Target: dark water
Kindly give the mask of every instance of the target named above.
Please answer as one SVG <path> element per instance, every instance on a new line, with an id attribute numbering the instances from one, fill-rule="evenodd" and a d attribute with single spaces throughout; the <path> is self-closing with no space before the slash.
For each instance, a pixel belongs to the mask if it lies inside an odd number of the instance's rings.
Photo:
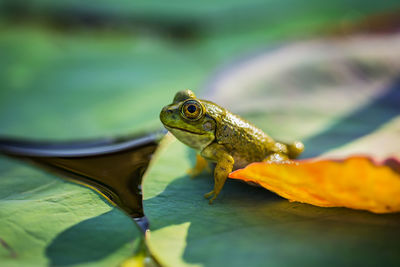
<path id="1" fill-rule="evenodd" d="M 113 138 L 87 141 L 67 142 L 38 142 L 30 140 L 0 139 L 0 152 L 6 155 L 23 160 L 28 161 L 36 165 L 59 175 L 64 178 L 89 187 L 97 191 L 112 203 L 116 205 L 132 217 L 140 224 L 145 224 L 147 223 L 139 218 L 144 216 L 143 212 L 141 186 L 142 177 L 159 142 L 165 132 L 159 132 L 144 135 L 121 138 Z M 141 227 L 146 229 L 146 224 Z"/>

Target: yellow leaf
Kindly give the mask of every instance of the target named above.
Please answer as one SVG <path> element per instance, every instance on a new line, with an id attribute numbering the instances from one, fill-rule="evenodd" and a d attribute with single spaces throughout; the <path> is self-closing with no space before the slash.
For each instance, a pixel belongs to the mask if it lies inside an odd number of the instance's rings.
<path id="1" fill-rule="evenodd" d="M 351 157 L 344 160 L 302 160 L 278 163 L 279 162 L 261 162 L 253 163 L 242 169 L 236 170 L 229 175 L 230 178 L 239 179 L 248 182 L 254 182 L 266 188 L 291 201 L 296 201 L 323 207 L 346 207 L 356 209 L 366 210 L 377 213 L 400 212 L 400 162 L 392 158 L 380 164 L 366 157 Z"/>

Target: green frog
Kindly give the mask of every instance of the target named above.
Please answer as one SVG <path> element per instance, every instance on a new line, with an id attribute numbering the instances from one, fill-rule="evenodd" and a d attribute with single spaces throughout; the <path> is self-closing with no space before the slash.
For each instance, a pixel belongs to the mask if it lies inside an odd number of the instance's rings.
<path id="1" fill-rule="evenodd" d="M 164 126 L 168 130 L 180 141 L 198 151 L 197 161 L 195 167 L 188 172 L 193 177 L 199 174 L 208 167 L 208 162 L 215 162 L 216 164 L 214 171 L 214 187 L 212 191 L 204 195 L 209 201 L 210 204 L 214 201 L 220 192 L 230 172 L 236 169 L 242 168 L 253 162 L 268 161 L 284 161 L 296 158 L 304 149 L 304 145 L 297 141 L 291 144 L 276 141 L 252 124 L 239 116 L 234 114 L 212 102 L 198 99 L 191 90 L 186 90 L 176 93 L 172 104 L 165 106 L 160 113 L 160 119 Z"/>

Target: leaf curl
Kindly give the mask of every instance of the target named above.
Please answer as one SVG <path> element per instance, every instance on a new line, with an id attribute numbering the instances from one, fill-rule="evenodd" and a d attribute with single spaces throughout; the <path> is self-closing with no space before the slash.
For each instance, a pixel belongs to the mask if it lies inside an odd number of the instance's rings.
<path id="1" fill-rule="evenodd" d="M 230 178 L 256 183 L 269 190 L 274 192 L 290 201 L 295 201 L 323 207 L 345 207 L 354 209 L 367 210 L 376 213 L 385 213 L 400 212 L 400 163 L 398 159 L 391 158 L 379 163 L 368 157 L 355 156 L 340 160 L 331 160 L 325 159 L 321 160 L 300 160 L 277 163 L 278 162 L 259 162 L 251 164 L 242 169 L 236 170 L 229 175 Z"/>

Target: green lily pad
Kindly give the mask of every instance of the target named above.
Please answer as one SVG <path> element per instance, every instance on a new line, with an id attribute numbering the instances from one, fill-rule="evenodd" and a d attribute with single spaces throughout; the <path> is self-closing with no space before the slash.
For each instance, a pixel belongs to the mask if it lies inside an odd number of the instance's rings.
<path id="1" fill-rule="evenodd" d="M 140 248 L 141 234 L 134 222 L 121 211 L 107 203 L 100 196 L 89 189 L 66 182 L 56 177 L 14 160 L 1 157 L 0 162 L 0 258 L 1 266 L 111 266 L 116 266 L 131 256 Z"/>
<path id="2" fill-rule="evenodd" d="M 257 0 L 245 5 L 246 10 L 257 13 L 252 22 L 242 15 L 238 21 L 236 15 L 244 13 L 242 3 L 236 0 L 234 9 L 226 2 L 205 4 L 177 3 L 168 6 L 153 2 L 138 4 L 121 1 L 111 4 L 104 1 L 83 4 L 79 1 L 3 1 L 8 11 L 23 11 L 18 20 L 22 24 L 14 25 L 2 17 L 0 28 L 0 79 L 2 86 L 0 93 L 0 135 L 57 140 L 88 138 L 150 130 L 159 127 L 158 115 L 160 108 L 179 88 L 198 87 L 216 66 L 270 41 L 325 30 L 339 22 L 348 22 L 380 10 L 385 11 L 399 5 L 395 0 L 383 3 L 378 7 L 372 2 L 358 1 L 350 6 L 346 0 L 340 3 L 322 4 L 309 8 L 292 0 L 282 3 L 261 3 L 268 13 L 261 9 Z M 62 181 L 54 175 L 47 174 L 10 159 L 0 158 L 0 263 L 9 266 L 66 265 L 89 266 L 112 266 L 131 255 L 137 246 L 138 234 L 130 219 L 109 205 L 91 190 Z M 158 244 L 163 244 L 166 248 L 163 256 L 154 250 L 164 263 L 171 256 L 167 265 L 174 265 L 181 254 L 187 258 L 186 235 L 191 244 L 193 231 L 187 232 L 181 228 L 190 230 L 186 215 L 179 215 L 180 206 L 169 206 L 167 200 L 153 210 L 159 217 L 150 212 L 155 226 L 162 221 L 164 225 L 178 221 L 174 227 L 159 227 L 165 234 Z M 61 30 L 51 25 L 39 26 L 43 21 L 54 19 L 62 24 L 70 19 L 74 20 L 80 14 L 122 23 L 111 30 L 73 27 Z M 185 30 L 194 17 L 194 34 L 183 41 L 168 37 L 175 27 Z M 143 18 L 145 27 L 133 31 L 125 22 L 127 17 L 137 17 L 138 13 Z M 201 195 L 211 187 L 211 180 L 196 180 L 205 182 L 198 195 L 189 193 L 196 201 L 188 199 L 194 205 L 199 202 L 206 208 Z M 171 169 L 171 178 L 176 167 L 172 163 L 157 170 L 160 178 Z M 165 181 L 153 187 L 159 195 L 168 185 Z M 175 238 L 179 241 L 173 252 L 169 246 Z M 177 153 L 173 163 L 186 161 Z M 190 259 L 185 262 L 199 263 L 202 259 Z M 169 217 L 171 210 L 176 211 L 175 218 Z M 201 232 L 196 222 L 194 231 Z M 172 31 L 162 32 L 172 26 Z M 153 231 L 153 236 L 157 239 L 157 232 Z M 187 166 L 182 166 L 182 175 Z M 214 19 L 210 20 L 210 12 Z"/>
<path id="3" fill-rule="evenodd" d="M 170 95 L 175 91 L 172 86 L 166 91 L 157 81 L 172 77 L 170 72 L 160 70 L 169 69 L 174 52 L 166 52 L 165 47 L 154 43 L 149 47 L 146 40 L 136 41 L 135 36 L 123 36 L 112 33 L 108 34 L 75 32 L 55 32 L 45 27 L 31 26 L 21 27 L 0 25 L 0 78 L 2 85 L 0 92 L 0 136 L 5 137 L 17 137 L 31 139 L 64 140 L 89 138 L 111 135 L 120 135 L 159 128 L 158 114 L 164 93 Z M 49 174 L 18 160 L 0 157 L 0 266 L 115 266 L 136 253 L 142 235 L 130 217 L 108 203 L 97 193 L 87 188 L 62 180 L 60 176 Z M 146 54 L 149 50 L 159 54 L 149 61 Z M 151 96 L 158 91 L 160 99 Z M 179 62 L 174 70 L 178 75 Z M 153 107 L 149 98 L 155 103 L 160 102 Z M 154 68 L 155 64 L 161 69 Z"/>
<path id="4" fill-rule="evenodd" d="M 143 182 L 144 210 L 150 221 L 150 232 L 146 242 L 156 258 L 166 266 L 341 266 L 345 265 L 368 266 L 382 265 L 397 266 L 400 258 L 398 241 L 400 237 L 400 213 L 382 215 L 342 208 L 321 208 L 299 203 L 292 203 L 264 189 L 229 179 L 213 205 L 209 205 L 203 194 L 209 192 L 213 186 L 212 174 L 206 174 L 191 180 L 185 172 L 193 165 L 195 157 L 193 151 L 169 136 L 161 147 Z M 299 45 L 295 44 L 260 55 L 228 69 L 207 94 L 218 103 L 240 111 L 245 116 L 276 138 L 305 140 L 307 156 L 341 157 L 357 153 L 369 154 L 378 158 L 399 156 L 398 132 L 400 128 L 400 83 L 397 76 L 400 60 L 397 53 L 382 55 L 375 51 L 371 66 L 377 67 L 366 74 L 371 58 L 358 55 L 360 51 L 370 51 L 362 44 L 366 39 L 352 39 L 353 48 L 349 47 L 347 41 L 337 44 L 341 49 L 336 50 L 332 42 L 312 42 Z M 382 38 L 373 42 L 376 47 L 398 44 L 398 38 Z M 320 53 L 320 47 L 322 51 L 335 52 L 333 58 Z M 281 69 L 279 64 L 287 63 L 291 63 Z M 275 51 L 280 57 L 274 61 Z M 343 46 L 348 53 L 343 53 Z M 269 71 L 276 71 L 272 76 Z M 346 68 L 352 66 L 352 71 Z"/>
<path id="5" fill-rule="evenodd" d="M 292 203 L 264 189 L 228 179 L 221 193 L 212 206 L 202 195 L 211 190 L 213 185 L 213 178 L 208 173 L 191 180 L 185 172 L 192 164 L 194 157 L 193 152 L 175 139 L 170 144 L 164 145 L 149 170 L 143 184 L 144 202 L 144 210 L 150 221 L 150 232 L 146 241 L 150 251 L 163 266 L 328 266 L 359 265 L 372 266 L 376 265 L 397 266 L 400 259 L 398 242 L 400 235 L 398 224 L 400 220 L 400 214 L 380 215 L 342 208 L 321 208 L 299 203 Z"/>

